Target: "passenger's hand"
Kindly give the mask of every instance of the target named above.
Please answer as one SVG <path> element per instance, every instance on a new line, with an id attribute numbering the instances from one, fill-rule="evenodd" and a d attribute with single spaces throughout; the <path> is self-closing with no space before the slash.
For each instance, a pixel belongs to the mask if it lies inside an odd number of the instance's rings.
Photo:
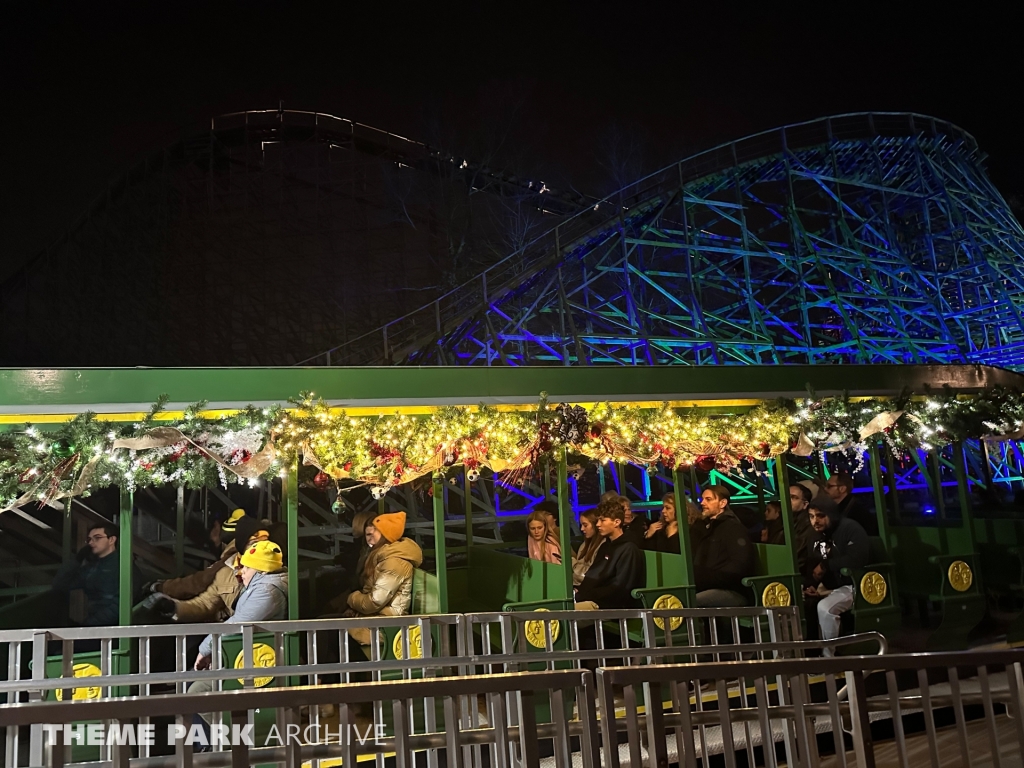
<path id="1" fill-rule="evenodd" d="M 211 657 L 199 654 L 196 659 L 194 666 L 194 670 L 199 671 L 209 669 L 211 665 Z"/>
<path id="2" fill-rule="evenodd" d="M 662 520 L 658 520 L 650 525 L 645 535 L 645 538 L 649 538 L 653 536 L 656 532 L 660 530 L 664 527 L 664 523 Z"/>
<path id="3" fill-rule="evenodd" d="M 760 539 L 762 543 L 768 543 L 768 532 L 767 528 L 762 528 Z"/>
<path id="4" fill-rule="evenodd" d="M 818 597 L 818 592 L 816 587 L 805 587 L 803 592 L 806 597 Z"/>

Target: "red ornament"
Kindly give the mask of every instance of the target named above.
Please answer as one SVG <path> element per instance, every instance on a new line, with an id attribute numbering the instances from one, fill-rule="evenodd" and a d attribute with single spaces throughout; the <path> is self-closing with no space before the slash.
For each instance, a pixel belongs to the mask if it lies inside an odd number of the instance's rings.
<path id="1" fill-rule="evenodd" d="M 709 472 L 714 469 L 716 465 L 716 460 L 714 456 L 702 455 L 697 457 L 695 462 L 695 466 L 702 471 Z"/>
<path id="2" fill-rule="evenodd" d="M 589 433 L 591 437 L 596 438 L 600 437 L 604 428 L 603 423 L 599 422 L 595 422 L 590 425 L 590 431 Z"/>
<path id="3" fill-rule="evenodd" d="M 353 464 L 350 460 L 349 462 L 347 462 L 343 465 L 343 469 L 345 472 L 349 472 L 352 470 Z"/>
<path id="4" fill-rule="evenodd" d="M 319 490 L 324 491 L 328 486 L 331 479 L 329 475 L 321 471 L 316 474 L 313 480 L 315 487 Z"/>
<path id="5" fill-rule="evenodd" d="M 768 442 L 763 442 L 759 444 L 759 449 L 760 455 L 766 457 L 770 455 L 771 451 L 771 448 Z"/>

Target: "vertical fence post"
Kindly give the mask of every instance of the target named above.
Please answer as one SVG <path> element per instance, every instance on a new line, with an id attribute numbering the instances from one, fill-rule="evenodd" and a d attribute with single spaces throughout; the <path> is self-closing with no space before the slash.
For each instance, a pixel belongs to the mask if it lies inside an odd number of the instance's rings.
<path id="1" fill-rule="evenodd" d="M 443 614 L 448 612 L 448 587 L 446 553 L 444 483 L 440 476 L 435 475 L 432 480 L 433 502 L 435 566 L 437 574 L 439 597 L 439 612 Z"/>

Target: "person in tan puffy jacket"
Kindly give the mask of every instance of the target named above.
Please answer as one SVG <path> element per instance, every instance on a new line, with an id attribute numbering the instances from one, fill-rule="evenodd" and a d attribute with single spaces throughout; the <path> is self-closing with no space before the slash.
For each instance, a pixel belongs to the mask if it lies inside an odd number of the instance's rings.
<path id="1" fill-rule="evenodd" d="M 243 517 L 237 521 L 235 540 L 225 551 L 225 557 L 214 566 L 182 579 L 170 580 L 160 583 L 161 589 L 146 601 L 155 613 L 167 619 L 182 623 L 196 623 L 222 621 L 232 616 L 235 602 L 242 589 L 242 584 L 237 575 L 235 565 L 238 544 L 245 545 L 254 541 L 269 540 L 268 532 L 261 530 L 261 522 L 252 517 Z M 189 594 L 197 587 L 206 581 L 206 585 L 198 593 Z"/>
<path id="2" fill-rule="evenodd" d="M 350 593 L 347 602 L 350 610 L 345 613 L 350 616 L 403 615 L 408 613 L 411 605 L 413 572 L 423 561 L 422 551 L 415 541 L 403 537 L 407 514 L 403 511 L 393 513 L 378 515 L 365 529 L 364 536 L 371 549 L 364 565 L 362 590 Z"/>

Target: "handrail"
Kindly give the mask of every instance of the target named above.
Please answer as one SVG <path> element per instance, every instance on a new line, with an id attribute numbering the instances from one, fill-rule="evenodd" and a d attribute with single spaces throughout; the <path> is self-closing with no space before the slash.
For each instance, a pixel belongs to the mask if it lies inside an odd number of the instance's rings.
<path id="1" fill-rule="evenodd" d="M 524 268 L 522 257 L 542 244 L 557 246 L 553 251 L 545 247 L 537 258 L 554 260 L 585 235 L 583 231 L 569 231 L 604 205 L 613 207 L 607 219 L 598 227 L 587 227 L 587 233 L 599 232 L 652 195 L 660 182 L 668 181 L 677 188 L 724 169 L 736 167 L 785 151 L 801 150 L 839 140 L 847 141 L 881 136 L 883 126 L 887 135 L 951 135 L 977 150 L 977 142 L 971 134 L 951 123 L 918 113 L 904 112 L 856 112 L 818 118 L 769 129 L 718 145 L 683 159 L 639 179 L 595 202 L 592 208 L 585 209 L 554 226 L 458 286 L 414 310 L 379 327 L 294 364 L 303 365 L 330 356 L 367 338 L 383 335 L 385 361 L 389 350 L 396 347 L 389 339 L 388 330 L 430 310 L 429 317 L 420 317 L 425 321 L 435 320 L 442 335 L 452 322 L 452 318 L 442 317 L 441 303 L 452 299 L 466 289 L 480 285 L 486 295 L 501 287 L 488 278 L 512 263 Z M 361 360 L 354 364 L 366 364 L 371 360 Z M 824 128 L 824 135 L 812 129 Z"/>

